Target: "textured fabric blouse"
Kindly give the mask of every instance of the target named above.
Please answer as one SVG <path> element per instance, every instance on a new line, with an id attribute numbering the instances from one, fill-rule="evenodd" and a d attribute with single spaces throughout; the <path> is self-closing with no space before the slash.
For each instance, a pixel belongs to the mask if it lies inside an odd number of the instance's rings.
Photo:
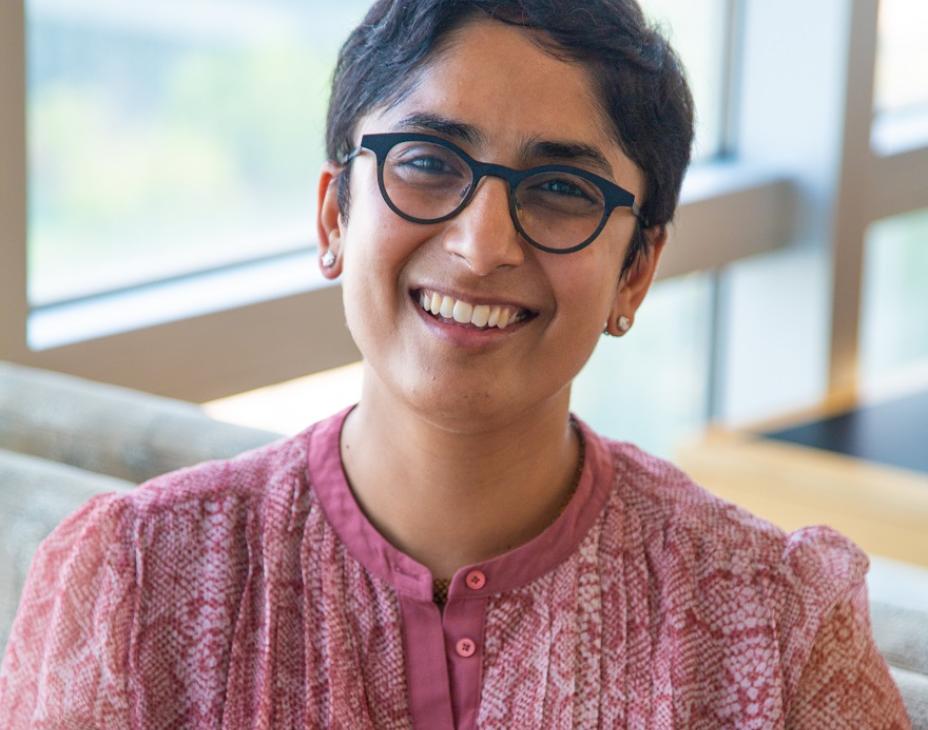
<path id="1" fill-rule="evenodd" d="M 0 672 L 0 728 L 140 728 L 352 728 L 586 728 L 908 728 L 903 703 L 871 636 L 864 579 L 869 561 L 855 545 L 828 527 L 811 527 L 788 534 L 709 494 L 672 465 L 627 443 L 604 440 L 580 422 L 587 446 L 577 492 L 557 520 L 533 540 L 494 559 L 463 567 L 454 575 L 443 612 L 433 603 L 431 572 L 384 540 L 358 508 L 341 466 L 338 444 L 345 411 L 296 435 L 226 461 L 212 461 L 156 478 L 128 494 L 98 496 L 67 519 L 44 541 L 34 559 Z"/>

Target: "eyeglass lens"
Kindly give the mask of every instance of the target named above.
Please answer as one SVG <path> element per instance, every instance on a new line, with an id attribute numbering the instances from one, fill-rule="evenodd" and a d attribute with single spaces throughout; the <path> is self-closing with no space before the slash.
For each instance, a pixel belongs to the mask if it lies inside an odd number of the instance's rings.
<path id="1" fill-rule="evenodd" d="M 386 194 L 394 206 L 407 216 L 425 221 L 438 220 L 456 211 L 469 193 L 473 183 L 472 170 L 465 160 L 448 148 L 424 141 L 412 141 L 396 144 L 387 155 L 383 169 L 383 181 Z M 583 242 L 595 233 L 602 220 L 605 205 L 602 192 L 594 183 L 576 175 L 562 172 L 544 172 L 522 180 L 515 191 L 516 212 L 524 233 L 535 242 L 550 248 L 569 248 Z"/>

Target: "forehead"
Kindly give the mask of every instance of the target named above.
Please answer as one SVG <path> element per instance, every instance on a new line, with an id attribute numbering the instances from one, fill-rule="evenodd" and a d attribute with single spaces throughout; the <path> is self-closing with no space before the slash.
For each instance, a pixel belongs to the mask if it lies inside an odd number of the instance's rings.
<path id="1" fill-rule="evenodd" d="M 582 64 L 557 58 L 541 46 L 529 31 L 488 19 L 469 22 L 452 33 L 446 44 L 419 73 L 411 91 L 390 107 L 374 112 L 361 126 L 363 131 L 383 131 L 383 124 L 395 124 L 412 113 L 432 114 L 466 123 L 481 131 L 487 148 L 512 149 L 528 138 L 570 140 L 597 147 L 608 157 L 624 157 L 602 109 L 590 71 Z"/>

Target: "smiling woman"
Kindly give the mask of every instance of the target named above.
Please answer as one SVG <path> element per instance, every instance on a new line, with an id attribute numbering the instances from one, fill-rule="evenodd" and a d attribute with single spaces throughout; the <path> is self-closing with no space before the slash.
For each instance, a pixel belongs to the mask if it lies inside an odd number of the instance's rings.
<path id="1" fill-rule="evenodd" d="M 363 390 L 358 405 L 266 448 L 159 477 L 128 495 L 98 497 L 49 537 L 35 560 L 0 678 L 0 716 L 5 726 L 466 728 L 635 727 L 907 727 L 902 703 L 871 637 L 866 610 L 866 557 L 851 541 L 823 526 L 788 534 L 707 493 L 676 468 L 630 444 L 603 439 L 570 413 L 570 386 L 603 334 L 627 334 L 655 276 L 693 142 L 692 101 L 676 56 L 631 0 L 586 0 L 564 6 L 544 0 L 379 1 L 344 45 L 335 74 L 327 131 L 328 158 L 318 181 L 320 265 L 325 277 L 341 280 L 347 325 L 364 358 Z"/>

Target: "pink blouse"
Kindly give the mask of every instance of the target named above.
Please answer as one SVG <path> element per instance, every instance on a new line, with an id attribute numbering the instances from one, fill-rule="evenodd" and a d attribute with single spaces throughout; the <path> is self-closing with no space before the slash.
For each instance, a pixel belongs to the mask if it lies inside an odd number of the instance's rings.
<path id="1" fill-rule="evenodd" d="M 902 701 L 871 636 L 864 579 L 869 561 L 853 543 L 825 526 L 786 533 L 705 491 L 675 467 L 630 445 L 600 438 L 580 421 L 588 448 L 576 494 L 555 523 L 531 541 L 489 561 L 463 567 L 454 575 L 444 613 L 433 603 L 430 571 L 385 541 L 360 511 L 341 468 L 338 444 L 345 411 L 294 436 L 228 460 L 208 462 L 156 478 L 129 494 L 96 496 L 46 538 L 34 559 L 0 673 L 0 728 L 267 728 L 683 728 L 909 728 Z"/>

